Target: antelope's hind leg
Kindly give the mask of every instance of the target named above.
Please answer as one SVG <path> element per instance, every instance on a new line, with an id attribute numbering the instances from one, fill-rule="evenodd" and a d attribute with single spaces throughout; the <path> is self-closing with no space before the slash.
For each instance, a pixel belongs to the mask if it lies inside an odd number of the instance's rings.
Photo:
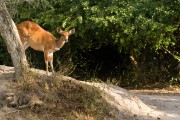
<path id="1" fill-rule="evenodd" d="M 53 60 L 51 60 L 50 63 L 51 68 L 53 75 L 54 73 L 54 69 L 53 64 Z"/>

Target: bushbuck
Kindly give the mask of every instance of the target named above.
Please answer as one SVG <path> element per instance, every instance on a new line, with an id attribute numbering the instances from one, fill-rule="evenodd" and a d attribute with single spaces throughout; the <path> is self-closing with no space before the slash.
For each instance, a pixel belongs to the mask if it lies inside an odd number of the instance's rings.
<path id="1" fill-rule="evenodd" d="M 68 31 L 62 31 L 58 26 L 56 30 L 60 35 L 61 33 L 61 37 L 59 38 L 54 37 L 51 33 L 45 30 L 37 24 L 33 22 L 29 21 L 25 21 L 17 25 L 18 33 L 19 31 L 20 38 L 25 50 L 29 47 L 29 46 L 35 50 L 42 51 L 44 52 L 44 57 L 46 68 L 46 73 L 49 77 L 48 66 L 50 62 L 51 69 L 53 74 L 54 74 L 53 59 L 53 53 L 63 47 L 66 42 L 68 42 L 68 40 L 69 36 L 75 33 L 75 29 L 74 28 Z"/>

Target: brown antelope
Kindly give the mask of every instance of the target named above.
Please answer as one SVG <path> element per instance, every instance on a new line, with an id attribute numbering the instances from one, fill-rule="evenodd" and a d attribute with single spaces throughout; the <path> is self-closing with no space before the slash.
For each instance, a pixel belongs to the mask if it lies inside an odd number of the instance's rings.
<path id="1" fill-rule="evenodd" d="M 59 28 L 57 28 L 57 32 L 62 35 L 61 36 L 60 38 L 56 38 L 49 32 L 40 27 L 39 25 L 33 22 L 29 21 L 25 21 L 17 25 L 17 27 L 20 37 L 21 40 L 25 50 L 29 47 L 29 46 L 35 50 L 42 51 L 44 52 L 44 58 L 46 66 L 46 74 L 49 75 L 48 72 L 48 63 L 50 62 L 51 69 L 53 74 L 54 74 L 53 61 L 53 53 L 61 48 L 62 48 L 66 41 L 67 43 L 68 41 L 69 36 L 75 33 L 75 29 L 71 29 L 70 31 L 64 31 Z"/>

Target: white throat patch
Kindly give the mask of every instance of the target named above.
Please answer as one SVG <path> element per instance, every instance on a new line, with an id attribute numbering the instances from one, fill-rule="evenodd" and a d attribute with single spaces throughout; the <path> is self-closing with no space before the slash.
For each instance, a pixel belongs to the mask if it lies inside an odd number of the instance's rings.
<path id="1" fill-rule="evenodd" d="M 61 49 L 56 47 L 55 50 L 57 51 Z"/>
<path id="2" fill-rule="evenodd" d="M 67 41 L 63 41 L 62 44 L 64 45 L 66 42 Z"/>
<path id="3" fill-rule="evenodd" d="M 53 52 L 48 52 L 48 56 L 53 56 Z"/>

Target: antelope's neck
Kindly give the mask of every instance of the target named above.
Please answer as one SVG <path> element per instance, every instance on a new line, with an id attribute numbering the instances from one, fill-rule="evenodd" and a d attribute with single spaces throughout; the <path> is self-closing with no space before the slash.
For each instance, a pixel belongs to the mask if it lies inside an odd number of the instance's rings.
<path id="1" fill-rule="evenodd" d="M 60 50 L 58 49 L 62 48 L 65 43 L 64 39 L 63 41 L 62 38 L 59 38 L 55 40 L 55 50 Z"/>

